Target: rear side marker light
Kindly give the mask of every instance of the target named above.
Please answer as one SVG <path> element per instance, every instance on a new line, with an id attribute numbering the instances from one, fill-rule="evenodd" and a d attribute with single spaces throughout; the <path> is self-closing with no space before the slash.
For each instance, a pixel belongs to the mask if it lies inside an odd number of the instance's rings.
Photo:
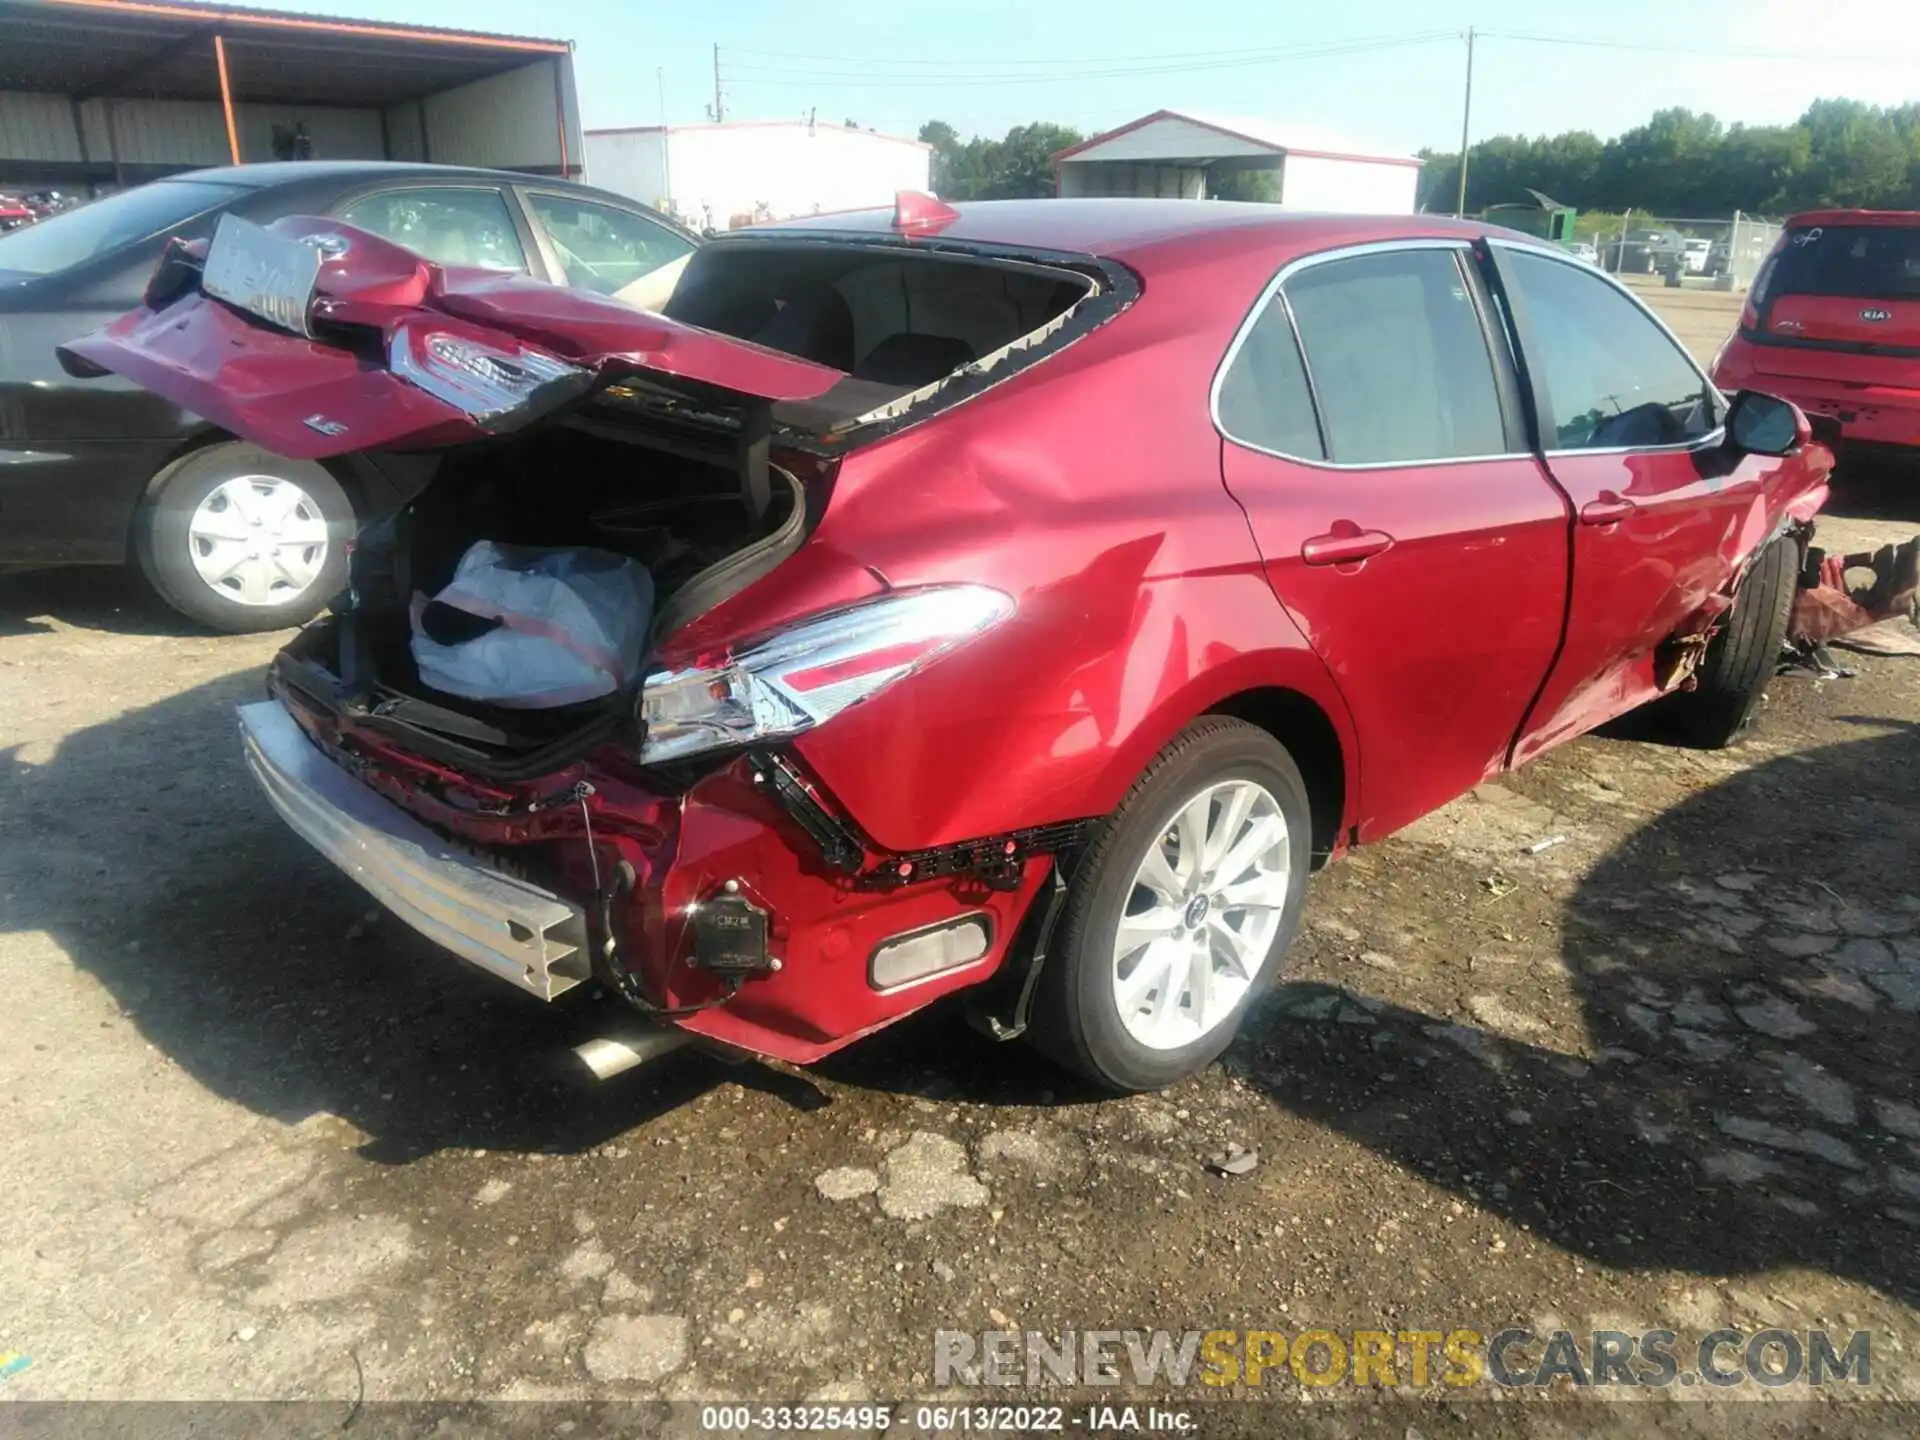
<path id="1" fill-rule="evenodd" d="M 974 914 L 933 926 L 893 936 L 875 949 L 869 963 L 870 987 L 883 993 L 977 963 L 987 955 L 990 944 L 990 921 L 985 915 Z"/>

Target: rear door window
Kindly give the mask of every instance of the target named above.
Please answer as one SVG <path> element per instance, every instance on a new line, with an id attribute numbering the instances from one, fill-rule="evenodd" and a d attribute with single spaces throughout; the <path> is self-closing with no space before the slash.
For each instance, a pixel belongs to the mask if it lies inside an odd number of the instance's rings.
<path id="1" fill-rule="evenodd" d="M 569 286 L 625 299 L 625 292 L 650 274 L 689 255 L 695 246 L 670 228 L 628 211 L 562 194 L 534 190 L 526 194 L 527 202 L 553 246 Z"/>
<path id="2" fill-rule="evenodd" d="M 1221 379 L 1216 416 L 1223 432 L 1235 441 L 1259 449 L 1297 458 L 1320 459 L 1326 458 L 1294 329 L 1283 300 L 1276 295 L 1267 299 L 1257 320 L 1246 333 Z"/>
<path id="3" fill-rule="evenodd" d="M 1888 226 L 1813 226 L 1789 232 L 1775 260 L 1765 288 L 1768 296 L 1799 295 L 1908 300 L 1920 299 L 1920 227 Z"/>
<path id="4" fill-rule="evenodd" d="M 525 271 L 528 264 L 504 195 L 497 189 L 478 187 L 430 186 L 383 191 L 354 200 L 339 212 L 341 220 L 390 240 L 438 264 Z"/>
<path id="5" fill-rule="evenodd" d="M 1419 248 L 1353 256 L 1311 265 L 1285 281 L 1283 289 L 1298 330 L 1329 460 L 1339 464 L 1406 464 L 1502 454 L 1508 452 L 1492 359 L 1459 251 L 1452 248 Z"/>
<path id="6" fill-rule="evenodd" d="M 1551 413 L 1543 422 L 1543 440 L 1548 450 L 1636 448 L 1689 443 L 1709 435 L 1720 423 L 1718 394 L 1677 344 L 1637 303 L 1587 267 L 1527 251 L 1501 247 L 1501 265 L 1525 312 L 1530 332 L 1527 359 L 1546 390 Z"/>

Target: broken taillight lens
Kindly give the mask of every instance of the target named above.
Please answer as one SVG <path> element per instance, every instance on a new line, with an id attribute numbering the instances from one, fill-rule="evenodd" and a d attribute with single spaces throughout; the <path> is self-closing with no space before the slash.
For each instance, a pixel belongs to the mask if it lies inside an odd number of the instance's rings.
<path id="1" fill-rule="evenodd" d="M 985 586 L 962 584 L 903 591 L 810 619 L 744 647 L 722 665 L 653 673 L 645 683 L 639 706 L 645 733 L 642 760 L 654 764 L 720 748 L 788 737 L 808 730 L 921 668 L 959 644 L 992 628 L 1013 612 L 1013 600 Z"/>
<path id="2" fill-rule="evenodd" d="M 485 340 L 426 321 L 395 326 L 388 347 L 388 369 L 436 398 L 460 410 L 485 428 L 508 428 L 499 422 L 522 423 L 580 393 L 592 382 L 592 372 L 539 349 L 506 341 Z"/>

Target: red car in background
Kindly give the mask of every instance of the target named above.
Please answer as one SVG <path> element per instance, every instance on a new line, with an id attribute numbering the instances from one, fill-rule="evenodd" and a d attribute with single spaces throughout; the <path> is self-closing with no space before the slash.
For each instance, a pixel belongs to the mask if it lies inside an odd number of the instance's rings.
<path id="1" fill-rule="evenodd" d="M 896 208 L 724 236 L 696 252 L 661 315 L 512 277 L 439 267 L 333 220 L 223 221 L 208 250 L 175 247 L 139 310 L 66 352 L 70 369 L 121 372 L 251 441 L 291 456 L 411 469 L 425 488 L 356 546 L 348 592 L 275 659 L 268 700 L 240 712 L 248 764 L 288 822 L 418 930 L 545 999 L 593 979 L 659 1023 L 746 1051 L 805 1063 L 962 988 L 998 1035 L 1021 1033 L 1105 1087 L 1156 1088 L 1207 1063 L 1277 971 L 1301 918 L 1308 870 L 1629 709 L 1657 701 L 1696 743 L 1727 744 L 1746 726 L 1778 652 L 1805 529 L 1825 496 L 1829 458 L 1792 405 L 1755 392 L 1727 399 L 1645 307 L 1594 268 L 1522 236 L 1438 218 L 1293 216 L 1268 206 L 1113 199 L 945 205 L 909 196 Z M 477 540 L 610 548 L 646 562 L 659 600 L 645 669 L 607 699 L 544 712 L 471 704 L 427 687 L 408 656 L 409 611 Z"/>
<path id="2" fill-rule="evenodd" d="M 1920 212 L 1829 210 L 1797 214 L 1787 222 L 1779 241 L 1756 275 L 1736 331 L 1720 352 L 1711 373 L 1722 388 L 1756 387 L 1788 397 L 1808 413 L 1838 421 L 1848 450 L 1911 457 L 1920 447 Z"/>

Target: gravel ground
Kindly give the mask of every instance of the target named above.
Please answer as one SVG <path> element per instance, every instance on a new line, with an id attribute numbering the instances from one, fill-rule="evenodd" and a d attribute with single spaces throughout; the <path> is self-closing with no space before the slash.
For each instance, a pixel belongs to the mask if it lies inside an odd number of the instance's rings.
<path id="1" fill-rule="evenodd" d="M 1712 755 L 1618 733 L 1577 742 L 1318 876 L 1291 971 L 1220 1065 L 1161 1096 L 1101 1101 L 1017 1046 L 994 1046 L 937 1009 L 807 1072 L 725 1065 L 690 1051 L 597 1087 L 565 1065 L 565 1047 L 598 1032 L 606 1007 L 541 1008 L 416 939 L 279 825 L 240 767 L 230 707 L 257 694 L 275 637 L 207 638 L 171 622 L 117 575 L 51 571 L 0 578 L 0 971 L 14 988 L 0 1019 L 0 1275 L 1 1394 L 11 1398 L 522 1399 L 900 1397 L 929 1395 L 936 1328 L 1607 1328 L 1826 1327 L 1874 1332 L 1873 1396 L 1920 1401 L 1920 876 L 1920 660 L 1862 656 L 1854 679 L 1779 678 L 1751 743 Z M 1416 1433 L 1579 1433 L 1564 1407 L 1459 1405 L 1422 1413 Z M 1847 543 L 1909 534 L 1920 508 L 1889 478 L 1839 501 Z M 1913 1431 L 1904 1407 L 1825 1407 L 1800 1419 L 1858 1433 Z M 1220 1176 L 1205 1163 L 1231 1143 L 1258 1151 L 1250 1173 Z M 1728 1404 L 1661 1407 L 1697 1429 Z M 1263 1394 L 1312 1400 L 1290 1377 Z"/>

